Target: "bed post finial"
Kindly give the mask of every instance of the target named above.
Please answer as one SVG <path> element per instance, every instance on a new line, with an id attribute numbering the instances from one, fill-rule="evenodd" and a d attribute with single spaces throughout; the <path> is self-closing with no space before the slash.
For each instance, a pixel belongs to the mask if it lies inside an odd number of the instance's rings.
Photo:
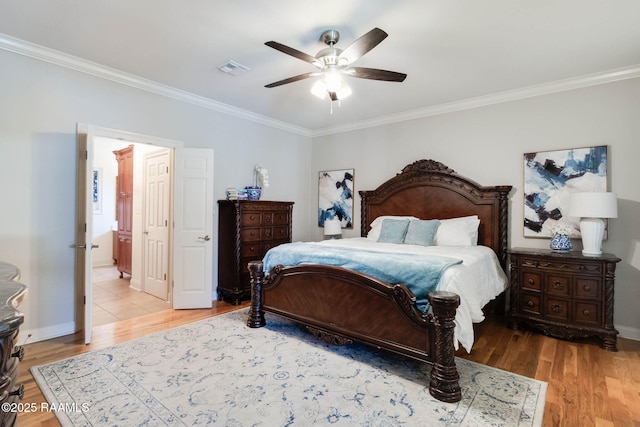
<path id="1" fill-rule="evenodd" d="M 435 354 L 429 389 L 432 396 L 439 400 L 446 402 L 457 402 L 461 400 L 461 390 L 459 384 L 459 375 L 455 363 L 454 336 L 455 318 L 456 310 L 460 303 L 460 299 L 457 294 L 443 291 L 430 292 L 428 296 L 434 315 L 435 335 Z"/>
<path id="2" fill-rule="evenodd" d="M 247 322 L 247 326 L 253 328 L 257 328 L 265 326 L 266 324 L 264 313 L 262 309 L 262 283 L 264 278 L 263 261 L 252 261 L 248 263 L 248 267 L 251 277 L 251 303 Z"/>

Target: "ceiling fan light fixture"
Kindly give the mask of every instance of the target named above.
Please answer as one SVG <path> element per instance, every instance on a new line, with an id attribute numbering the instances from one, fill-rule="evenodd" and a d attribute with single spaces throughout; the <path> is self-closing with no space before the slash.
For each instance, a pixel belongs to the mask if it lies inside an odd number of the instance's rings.
<path id="1" fill-rule="evenodd" d="M 317 80 L 313 85 L 310 92 L 317 97 L 321 99 L 324 99 L 327 95 L 327 90 L 325 85 L 323 81 L 321 80 Z"/>

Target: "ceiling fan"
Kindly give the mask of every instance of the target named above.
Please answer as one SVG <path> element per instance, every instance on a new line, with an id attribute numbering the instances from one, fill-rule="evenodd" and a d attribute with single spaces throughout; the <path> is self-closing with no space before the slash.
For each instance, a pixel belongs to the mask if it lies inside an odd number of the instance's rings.
<path id="1" fill-rule="evenodd" d="M 365 79 L 398 82 L 404 81 L 407 75 L 403 73 L 372 68 L 354 67 L 351 64 L 375 47 L 389 35 L 379 28 L 375 28 L 355 41 L 343 50 L 334 46 L 340 39 L 339 31 L 329 30 L 323 32 L 319 39 L 329 46 L 321 50 L 314 57 L 308 54 L 274 41 L 267 41 L 265 45 L 304 61 L 310 63 L 319 69 L 319 71 L 302 74 L 265 85 L 266 88 L 271 88 L 313 77 L 322 76 L 313 86 L 311 90 L 313 94 L 322 98 L 328 94 L 331 101 L 343 99 L 351 94 L 351 90 L 342 79 L 342 75 Z"/>

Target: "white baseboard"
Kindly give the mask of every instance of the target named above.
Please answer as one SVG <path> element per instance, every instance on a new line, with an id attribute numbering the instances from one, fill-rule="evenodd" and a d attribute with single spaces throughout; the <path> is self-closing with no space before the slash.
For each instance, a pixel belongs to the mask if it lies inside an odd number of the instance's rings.
<path id="1" fill-rule="evenodd" d="M 36 342 L 71 334 L 75 333 L 75 322 L 68 322 L 68 323 L 30 330 L 20 330 L 19 337 L 19 345 Z"/>
<path id="2" fill-rule="evenodd" d="M 140 291 L 141 291 L 141 283 L 139 280 L 135 279 L 132 277 L 130 281 L 130 285 L 129 287 L 135 290 Z"/>
<path id="3" fill-rule="evenodd" d="M 617 330 L 618 330 L 620 334 L 619 336 L 623 338 L 639 341 L 640 341 L 640 329 L 637 328 L 633 328 L 624 326 L 614 325 Z"/>

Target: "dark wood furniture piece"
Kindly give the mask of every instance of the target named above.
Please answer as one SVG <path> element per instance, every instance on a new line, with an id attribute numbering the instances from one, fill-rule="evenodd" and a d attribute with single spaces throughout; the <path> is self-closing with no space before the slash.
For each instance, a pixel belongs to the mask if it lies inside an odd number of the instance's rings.
<path id="1" fill-rule="evenodd" d="M 116 217 L 118 225 L 117 234 L 116 265 L 122 279 L 124 273 L 131 275 L 132 251 L 132 234 L 133 200 L 133 166 L 134 146 L 133 144 L 128 147 L 114 152 L 118 165 L 118 172 L 116 186 Z"/>
<path id="2" fill-rule="evenodd" d="M 19 326 L 24 322 L 23 314 L 15 309 L 26 296 L 27 292 L 26 286 L 18 282 L 20 275 L 19 270 L 14 266 L 0 261 L 0 404 L 3 408 L 0 412 L 0 426 L 15 426 L 18 410 L 17 404 L 24 396 L 24 384 L 16 385 L 19 373 L 19 362 L 23 359 L 24 351 L 23 346 L 15 346 L 18 339 Z"/>
<path id="3" fill-rule="evenodd" d="M 402 284 L 392 285 L 352 270 L 324 265 L 305 265 L 290 267 L 275 266 L 270 272 L 264 272 L 262 261 L 249 264 L 252 275 L 252 297 L 248 321 L 249 327 L 261 327 L 266 324 L 264 312 L 274 313 L 300 323 L 316 336 L 332 343 L 341 344 L 357 341 L 433 364 L 429 388 L 432 395 L 441 401 L 452 402 L 461 400 L 453 338 L 454 320 L 459 301 L 458 295 L 448 292 L 432 292 L 429 297 L 433 313 L 425 314 L 416 307 L 414 295 Z M 424 219 L 444 219 L 477 214 L 480 218 L 479 243 L 493 248 L 504 267 L 507 245 L 508 194 L 512 186 L 484 187 L 456 173 L 441 163 L 431 160 L 420 160 L 405 167 L 401 172 L 372 191 L 361 191 L 361 235 L 366 236 L 370 224 L 376 217 L 384 215 L 411 215 Z"/>
<path id="4" fill-rule="evenodd" d="M 510 294 L 509 325 L 510 329 L 519 329 L 522 324 L 527 324 L 550 336 L 567 339 L 597 336 L 601 339 L 601 348 L 610 351 L 617 351 L 616 343 L 618 332 L 613 326 L 614 308 L 614 284 L 616 263 L 622 261 L 614 255 L 606 253 L 596 257 L 585 256 L 575 251 L 562 253 L 544 249 L 515 248 L 509 251 L 511 290 Z"/>
<path id="5" fill-rule="evenodd" d="M 283 243 L 291 243 L 292 227 L 292 212 L 293 202 L 241 200 L 235 201 L 219 200 L 219 238 L 218 261 L 218 298 L 237 305 L 243 300 L 249 299 L 251 294 L 250 279 L 250 274 L 247 266 L 250 261 L 260 260 L 269 249 Z"/>

